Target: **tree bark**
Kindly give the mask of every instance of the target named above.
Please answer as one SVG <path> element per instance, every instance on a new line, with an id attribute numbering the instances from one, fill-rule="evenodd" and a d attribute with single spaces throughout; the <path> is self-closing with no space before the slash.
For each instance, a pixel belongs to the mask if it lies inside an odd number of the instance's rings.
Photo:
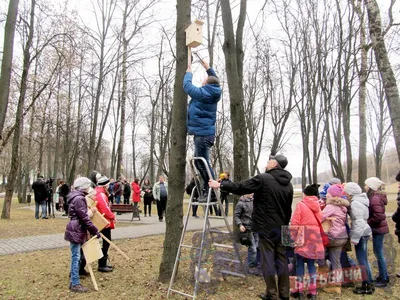
<path id="1" fill-rule="evenodd" d="M 35 10 L 36 0 L 31 0 L 30 22 L 28 26 L 28 36 L 23 53 L 23 69 L 21 79 L 20 92 L 16 114 L 15 128 L 12 147 L 11 167 L 7 182 L 5 198 L 1 218 L 4 219 L 10 219 L 10 213 L 12 198 L 18 173 L 19 161 L 19 157 L 20 137 L 23 129 L 21 125 L 23 120 L 22 115 L 27 87 L 27 83 L 30 65 L 31 65 L 30 54 L 33 38 L 34 30 Z"/>
<path id="2" fill-rule="evenodd" d="M 224 32 L 224 42 L 223 46 L 230 99 L 231 124 L 233 135 L 234 178 L 234 182 L 238 182 L 249 178 L 248 154 L 248 148 L 246 128 L 246 122 L 244 114 L 244 101 L 243 84 L 242 80 L 243 76 L 243 50 L 242 45 L 243 29 L 246 12 L 246 0 L 241 0 L 239 21 L 236 36 L 236 41 L 233 27 L 232 14 L 229 0 L 223 0 L 221 3 L 221 9 Z M 237 203 L 239 197 L 234 197 L 234 208 Z"/>
<path id="3" fill-rule="evenodd" d="M 393 132 L 399 161 L 400 163 L 400 98 L 395 75 L 389 60 L 388 52 L 385 43 L 383 33 L 379 7 L 376 0 L 364 0 L 364 4 L 368 14 L 370 36 L 379 72 L 381 76 L 383 83 L 392 123 L 393 127 Z"/>
<path id="4" fill-rule="evenodd" d="M 362 0 L 357 0 L 357 5 L 353 0 L 353 4 L 355 11 L 358 16 L 360 24 L 360 43 L 361 57 L 358 75 L 359 79 L 359 144 L 358 167 L 358 183 L 363 189 L 364 183 L 367 178 L 368 173 L 367 164 L 367 130 L 366 103 L 368 71 L 368 47 L 366 43 L 366 34 L 365 25 L 364 14 L 361 9 Z"/>
<path id="5" fill-rule="evenodd" d="M 169 192 L 166 213 L 166 231 L 164 243 L 164 249 L 160 266 L 159 279 L 162 282 L 168 282 L 171 277 L 183 227 L 182 219 L 183 215 L 182 190 L 184 190 L 185 177 L 186 137 L 186 133 L 187 95 L 185 94 L 182 86 L 184 74 L 187 67 L 187 53 L 185 28 L 190 24 L 191 19 L 191 0 L 177 0 L 176 42 L 176 71 L 174 89 L 174 102 L 172 110 L 171 142 L 170 161 L 169 159 L 170 170 L 169 170 L 171 181 L 169 181 Z"/>
<path id="6" fill-rule="evenodd" d="M 18 8 L 19 0 L 10 0 L 8 10 L 5 28 L 3 49 L 3 53 L 1 69 L 0 86 L 0 141 L 2 138 L 2 134 L 7 110 L 9 98 L 10 83 L 11 79 L 12 66 L 13 54 L 16 20 L 18 12 Z"/>

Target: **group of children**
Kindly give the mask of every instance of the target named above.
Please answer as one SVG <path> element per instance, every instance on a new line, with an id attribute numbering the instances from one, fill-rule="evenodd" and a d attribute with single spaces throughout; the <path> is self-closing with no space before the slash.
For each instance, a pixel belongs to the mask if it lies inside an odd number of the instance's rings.
<path id="1" fill-rule="evenodd" d="M 344 284 L 342 269 L 352 265 L 345 249 L 354 245 L 358 265 L 362 271 L 362 284 L 352 291 L 357 294 L 373 294 L 375 287 L 385 287 L 389 282 L 389 277 L 383 252 L 384 237 L 389 231 L 385 213 L 385 207 L 387 203 L 387 196 L 380 190 L 383 183 L 378 177 L 370 177 L 365 182 L 365 194 L 357 183 L 351 182 L 341 184 L 340 180 L 335 178 L 325 185 L 320 193 L 318 184 L 313 184 L 306 187 L 303 192 L 303 198 L 296 206 L 291 219 L 291 226 L 304 226 L 304 243 L 295 247 L 296 282 L 295 287 L 291 292 L 291 298 L 303 299 L 305 290 L 304 277 L 304 264 L 307 263 L 309 279 L 307 298 L 316 300 L 317 292 L 317 264 L 319 274 L 324 272 L 329 274 L 328 286 L 322 289 L 328 293 L 341 294 L 341 287 L 350 285 Z M 372 233 L 373 250 L 378 263 L 379 274 L 374 280 L 368 258 L 368 241 Z M 329 260 L 330 266 L 325 259 Z"/>

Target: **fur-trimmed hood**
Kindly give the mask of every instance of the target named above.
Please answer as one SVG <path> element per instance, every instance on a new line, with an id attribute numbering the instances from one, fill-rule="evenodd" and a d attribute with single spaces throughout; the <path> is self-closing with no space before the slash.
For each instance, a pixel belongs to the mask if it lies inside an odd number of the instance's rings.
<path id="1" fill-rule="evenodd" d="M 332 197 L 328 199 L 327 199 L 326 203 L 327 205 L 330 204 L 336 206 L 341 206 L 348 207 L 350 206 L 350 202 L 346 199 L 338 197 Z"/>

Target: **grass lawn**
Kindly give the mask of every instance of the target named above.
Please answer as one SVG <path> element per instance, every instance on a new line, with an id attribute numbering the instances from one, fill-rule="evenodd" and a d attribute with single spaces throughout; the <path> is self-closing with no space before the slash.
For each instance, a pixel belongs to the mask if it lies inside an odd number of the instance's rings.
<path id="1" fill-rule="evenodd" d="M 0 264 L 2 268 L 0 275 L 0 299 L 7 299 L 142 299 L 166 299 L 168 285 L 159 283 L 157 279 L 159 266 L 162 256 L 163 236 L 153 236 L 136 239 L 119 240 L 115 243 L 132 259 L 127 261 L 114 250 L 110 248 L 110 256 L 115 269 L 113 273 L 97 273 L 97 265 L 93 263 L 94 272 L 99 288 L 98 292 L 94 291 L 89 277 L 82 279 L 82 284 L 92 289 L 89 294 L 73 294 L 68 291 L 69 255 L 69 249 L 50 250 L 6 256 L 0 256 Z M 261 277 L 249 276 L 245 280 L 229 276 L 225 281 L 219 278 L 211 289 L 206 289 L 212 293 L 200 292 L 199 299 L 256 299 L 257 294 L 264 291 L 265 285 Z M 319 292 L 318 299 L 400 299 L 400 289 L 398 285 L 400 280 L 392 276 L 390 289 L 377 289 L 373 296 L 358 296 L 353 294 L 351 289 L 343 289 L 342 298 L 336 298 L 323 292 Z M 190 269 L 190 259 L 185 259 L 181 262 L 179 274 L 175 288 L 191 293 L 193 288 L 192 281 L 193 273 Z M 369 259 L 374 269 L 374 275 L 377 271 L 372 253 Z M 385 245 L 399 251 L 399 245 L 396 240 L 392 245 Z M 396 271 L 397 264 L 390 263 L 389 268 L 394 267 L 392 272 Z M 172 299 L 184 299 L 178 296 L 173 296 Z M 182 256 L 189 257 L 189 253 Z M 369 247 L 372 252 L 371 242 Z M 212 267 L 212 262 L 208 266 Z"/>
<path id="2" fill-rule="evenodd" d="M 168 285 L 158 282 L 158 271 L 162 256 L 164 236 L 150 236 L 142 238 L 119 240 L 114 242 L 131 258 L 128 262 L 111 247 L 109 254 L 115 269 L 112 273 L 97 273 L 97 264 L 92 264 L 99 289 L 98 293 L 93 289 L 90 277 L 82 278 L 82 284 L 90 288 L 91 292 L 87 294 L 75 294 L 68 291 L 69 280 L 68 276 L 69 272 L 70 254 L 69 248 L 65 248 L 10 255 L 0 257 L 0 264 L 2 269 L 0 273 L 0 299 L 128 299 L 166 299 Z M 0 220 L 0 243 L 2 238 L 15 236 L 34 235 L 63 232 L 68 219 L 34 220 L 33 211 L 25 209 L 18 209 L 25 205 L 13 203 L 11 214 L 11 220 Z M 258 294 L 265 291 L 265 283 L 261 277 L 249 276 L 245 279 L 228 276 L 225 280 L 217 276 L 213 276 L 212 286 L 201 286 L 198 299 L 232 300 L 241 299 L 257 299 Z M 394 223 L 388 218 L 391 233 L 385 240 L 385 255 L 391 277 L 391 285 L 385 289 L 377 288 L 374 294 L 370 296 L 358 296 L 352 293 L 352 289 L 342 289 L 342 297 L 337 297 L 319 291 L 318 298 L 323 300 L 332 299 L 400 299 L 400 280 L 393 275 L 400 270 L 399 257 L 400 246 L 397 242 L 397 237 L 393 235 Z M 190 294 L 193 292 L 193 264 L 191 264 L 191 254 L 189 250 L 183 250 L 179 272 L 174 288 Z M 377 267 L 375 258 L 372 251 L 372 242 L 369 241 L 369 260 L 373 269 L 373 276 L 377 276 Z M 215 252 L 209 252 L 210 261 L 204 266 L 212 271 L 214 267 L 212 257 Z M 193 233 L 188 233 L 186 243 L 190 244 Z M 184 299 L 176 295 L 169 299 Z M 390 196 L 390 203 L 397 204 Z M 243 247 L 243 258 L 247 254 Z M 350 255 L 355 259 L 354 250 Z"/>
<path id="3" fill-rule="evenodd" d="M 22 204 L 18 203 L 17 199 L 13 199 L 10 215 L 12 217 L 8 220 L 4 219 L 0 219 L 0 239 L 13 238 L 37 235 L 43 235 L 59 233 L 63 233 L 69 220 L 67 217 L 61 217 L 57 214 L 55 218 L 50 217 L 46 220 L 38 219 L 37 221 L 34 217 L 34 210 L 30 209 L 27 204 Z M 118 222 L 118 227 L 142 225 L 141 223 L 135 222 L 122 222 Z M 0 206 L 2 210 L 4 198 L 0 198 Z M 34 207 L 35 203 L 31 203 L 30 207 Z M 41 214 L 41 207 L 40 212 Z"/>

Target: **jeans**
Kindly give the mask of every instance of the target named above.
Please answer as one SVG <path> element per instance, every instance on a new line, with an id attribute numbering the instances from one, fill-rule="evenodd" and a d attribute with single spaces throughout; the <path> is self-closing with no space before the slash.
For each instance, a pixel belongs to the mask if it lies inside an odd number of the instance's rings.
<path id="1" fill-rule="evenodd" d="M 298 254 L 296 254 L 296 277 L 297 275 L 296 282 L 296 287 L 295 289 L 301 293 L 303 292 L 304 286 L 304 263 L 307 263 L 308 273 L 310 277 L 310 283 L 308 291 L 309 294 L 314 294 L 315 296 L 317 292 L 316 287 L 316 274 L 315 259 L 309 259 L 302 256 Z"/>
<path id="2" fill-rule="evenodd" d="M 386 260 L 385 259 L 383 250 L 384 238 L 385 234 L 375 234 L 377 235 L 373 235 L 373 251 L 375 256 L 377 260 L 379 272 L 379 276 L 382 280 L 387 281 L 389 278 L 387 270 Z"/>
<path id="3" fill-rule="evenodd" d="M 70 282 L 72 286 L 75 286 L 80 284 L 79 270 L 80 264 L 80 256 L 81 256 L 80 252 L 81 248 L 81 244 L 77 244 L 70 242 L 71 258 L 71 273 Z"/>
<path id="4" fill-rule="evenodd" d="M 368 250 L 367 248 L 369 236 L 363 236 L 355 247 L 357 261 L 359 265 L 359 266 L 364 268 L 364 270 L 362 270 L 362 277 L 363 283 L 371 283 L 372 281 L 372 273 L 370 265 L 368 261 Z"/>
<path id="5" fill-rule="evenodd" d="M 35 201 L 35 218 L 38 219 L 39 219 L 39 206 L 41 206 L 42 214 L 42 218 L 45 218 L 47 216 L 46 213 L 46 201 L 38 202 Z"/>
<path id="6" fill-rule="evenodd" d="M 202 157 L 206 160 L 209 169 L 211 173 L 212 178 L 209 178 L 207 171 L 206 167 L 203 162 L 199 160 L 195 160 L 195 165 L 199 172 L 204 182 L 203 188 L 203 192 L 207 194 L 208 188 L 209 190 L 208 183 L 209 179 L 215 178 L 214 172 L 210 164 L 210 148 L 214 145 L 214 141 L 215 137 L 213 136 L 194 136 L 194 146 L 195 150 L 194 155 L 196 157 Z"/>
<path id="7" fill-rule="evenodd" d="M 114 198 L 115 196 L 115 200 L 116 204 L 120 204 L 121 202 L 121 195 L 115 195 Z"/>
<path id="8" fill-rule="evenodd" d="M 259 237 L 257 233 L 252 232 L 251 235 L 251 244 L 248 248 L 248 256 L 247 260 L 248 266 L 256 266 L 259 264 L 260 260 L 260 255 L 258 250 L 257 252 L 259 240 Z"/>

